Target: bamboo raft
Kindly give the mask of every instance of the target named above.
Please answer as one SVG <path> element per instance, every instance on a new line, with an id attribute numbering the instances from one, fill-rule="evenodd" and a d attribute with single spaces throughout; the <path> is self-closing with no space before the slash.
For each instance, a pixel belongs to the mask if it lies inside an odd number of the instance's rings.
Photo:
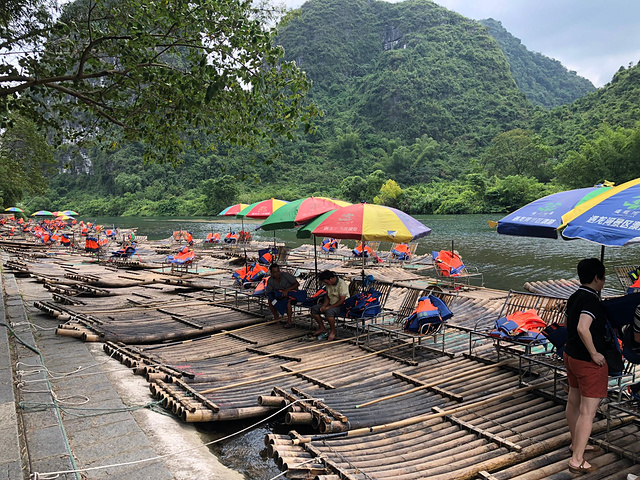
<path id="1" fill-rule="evenodd" d="M 578 279 L 567 280 L 565 279 L 560 280 L 555 280 L 528 282 L 524 283 L 524 289 L 530 292 L 541 295 L 558 297 L 563 298 L 568 298 L 581 285 Z M 603 289 L 602 294 L 603 298 L 623 295 L 625 291 L 607 286 Z"/>
<path id="2" fill-rule="evenodd" d="M 352 326 L 340 326 L 340 340 L 328 342 L 307 339 L 313 322 L 307 315 L 295 314 L 295 329 L 283 329 L 275 322 L 266 322 L 264 303 L 231 285 L 230 274 L 235 255 L 213 258 L 211 265 L 229 265 L 179 277 L 143 270 L 135 273 L 108 265 L 87 264 L 82 256 L 38 258 L 12 255 L 4 266 L 43 283 L 43 298 L 35 306 L 62 322 L 57 333 L 102 342 L 106 353 L 131 368 L 134 374 L 145 376 L 152 394 L 163 406 L 185 422 L 230 421 L 261 417 L 283 408 L 280 420 L 291 433 L 287 435 L 271 434 L 266 437 L 267 453 L 289 478 L 348 479 L 488 478 L 503 479 L 568 478 L 569 437 L 564 416 L 565 393 L 558 386 L 564 375 L 561 366 L 551 361 L 552 352 L 494 340 L 486 334 L 500 314 L 535 306 L 549 323 L 563 312 L 562 294 L 555 298 L 477 289 L 448 290 L 405 279 L 391 285 L 384 315 L 368 328 L 367 334 L 354 338 Z M 606 419 L 608 408 L 602 408 L 593 432 L 605 450 L 587 458 L 601 468 L 593 478 L 621 478 L 638 471 L 639 443 L 638 412 L 621 407 Z M 428 290 L 444 299 L 455 315 L 437 335 L 421 337 L 418 349 L 410 336 L 390 336 L 375 329 L 375 324 L 398 330 L 419 295 Z"/>

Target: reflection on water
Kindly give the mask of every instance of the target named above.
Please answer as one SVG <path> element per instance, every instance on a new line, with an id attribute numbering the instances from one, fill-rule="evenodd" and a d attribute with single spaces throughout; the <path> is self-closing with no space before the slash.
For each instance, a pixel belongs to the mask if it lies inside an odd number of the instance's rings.
<path id="1" fill-rule="evenodd" d="M 576 277 L 575 266 L 581 258 L 600 256 L 600 245 L 580 240 L 571 241 L 503 236 L 488 226 L 488 220 L 498 220 L 500 215 L 444 215 L 415 216 L 432 230 L 431 235 L 419 241 L 418 255 L 434 250 L 450 249 L 453 241 L 455 249 L 459 251 L 465 263 L 483 272 L 486 286 L 503 289 L 522 289 L 524 282 Z M 123 228 L 138 227 L 138 235 L 146 235 L 152 240 L 168 238 L 174 230 L 185 229 L 191 231 L 195 238 L 204 238 L 209 231 L 226 232 L 230 229 L 239 230 L 243 227 L 240 219 L 216 218 L 170 218 L 126 217 L 104 218 L 95 219 L 83 218 L 90 221 L 94 220 L 107 226 L 115 225 Z M 605 252 L 605 265 L 610 266 L 637 263 L 640 256 L 640 246 L 635 245 L 618 248 L 607 248 Z M 294 230 L 275 231 L 276 240 L 293 247 L 312 241 L 296 239 Z M 265 241 L 273 239 L 273 233 L 255 229 L 262 223 L 254 220 L 245 220 L 244 229 L 252 231 L 255 239 Z M 383 243 L 380 249 L 390 249 L 390 244 Z"/>

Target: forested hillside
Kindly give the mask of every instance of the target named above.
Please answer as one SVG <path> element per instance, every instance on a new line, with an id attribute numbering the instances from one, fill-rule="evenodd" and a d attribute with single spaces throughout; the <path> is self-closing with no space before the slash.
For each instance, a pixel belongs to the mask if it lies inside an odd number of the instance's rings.
<path id="1" fill-rule="evenodd" d="M 490 18 L 479 22 L 488 28 L 491 35 L 497 41 L 508 60 L 513 78 L 520 89 L 534 105 L 551 108 L 567 104 L 595 90 L 593 84 L 588 80 L 579 76 L 573 71 L 569 71 L 558 61 L 545 56 L 541 53 L 529 51 L 520 40 L 509 33 L 500 22 Z"/>
<path id="2" fill-rule="evenodd" d="M 610 84 L 567 105 L 549 111 L 544 108 L 584 94 L 592 85 L 548 58 L 526 51 L 519 41 L 489 21 L 489 28 L 425 0 L 408 0 L 398 3 L 363 0 L 312 0 L 283 18 L 277 41 L 284 47 L 286 59 L 295 60 L 313 82 L 310 96 L 324 112 L 313 135 L 253 150 L 213 143 L 207 151 L 188 151 L 177 159 L 177 166 L 142 163 L 142 150 L 138 145 L 110 142 L 110 148 L 66 146 L 58 151 L 61 173 L 52 178 L 50 193 L 33 201 L 31 208 L 74 207 L 88 214 L 131 215 L 211 215 L 237 201 L 250 202 L 273 196 L 289 200 L 310 195 L 334 196 L 352 201 L 373 201 L 399 207 L 411 213 L 468 213 L 509 211 L 541 195 L 581 182 L 622 181 L 637 170 L 631 159 L 640 141 L 636 123 L 639 119 L 640 70 L 636 67 L 621 70 Z M 611 159 L 594 168 L 596 154 Z M 571 172 L 585 172 L 579 178 Z"/>

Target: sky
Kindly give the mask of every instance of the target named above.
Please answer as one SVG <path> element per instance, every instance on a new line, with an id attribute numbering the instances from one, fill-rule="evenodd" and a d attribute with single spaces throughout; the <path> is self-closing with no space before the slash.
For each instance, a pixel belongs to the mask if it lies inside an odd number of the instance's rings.
<path id="1" fill-rule="evenodd" d="M 610 81 L 620 66 L 629 67 L 630 63 L 634 65 L 640 61 L 640 1 L 634 0 L 435 0 L 435 3 L 475 20 L 490 18 L 500 21 L 504 27 L 530 50 L 558 60 L 567 68 L 590 80 L 598 88 Z M 296 8 L 303 4 L 306 0 L 283 0 L 287 7 Z M 400 0 L 383 0 L 396 3 Z"/>

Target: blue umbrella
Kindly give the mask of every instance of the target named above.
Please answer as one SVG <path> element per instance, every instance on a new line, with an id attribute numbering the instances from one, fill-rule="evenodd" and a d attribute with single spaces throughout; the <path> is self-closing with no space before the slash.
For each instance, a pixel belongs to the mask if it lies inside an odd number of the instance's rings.
<path id="1" fill-rule="evenodd" d="M 620 246 L 630 243 L 640 243 L 640 177 L 613 188 L 601 195 L 586 202 L 563 216 L 563 222 L 566 226 L 561 235 L 566 239 L 580 238 L 594 242 L 604 246 Z"/>
<path id="2" fill-rule="evenodd" d="M 546 196 L 528 204 L 498 221 L 497 226 L 497 233 L 507 235 L 547 238 L 558 238 L 558 230 L 563 224 L 562 217 L 576 206 L 608 191 L 612 187 L 598 186 L 565 191 Z"/>

